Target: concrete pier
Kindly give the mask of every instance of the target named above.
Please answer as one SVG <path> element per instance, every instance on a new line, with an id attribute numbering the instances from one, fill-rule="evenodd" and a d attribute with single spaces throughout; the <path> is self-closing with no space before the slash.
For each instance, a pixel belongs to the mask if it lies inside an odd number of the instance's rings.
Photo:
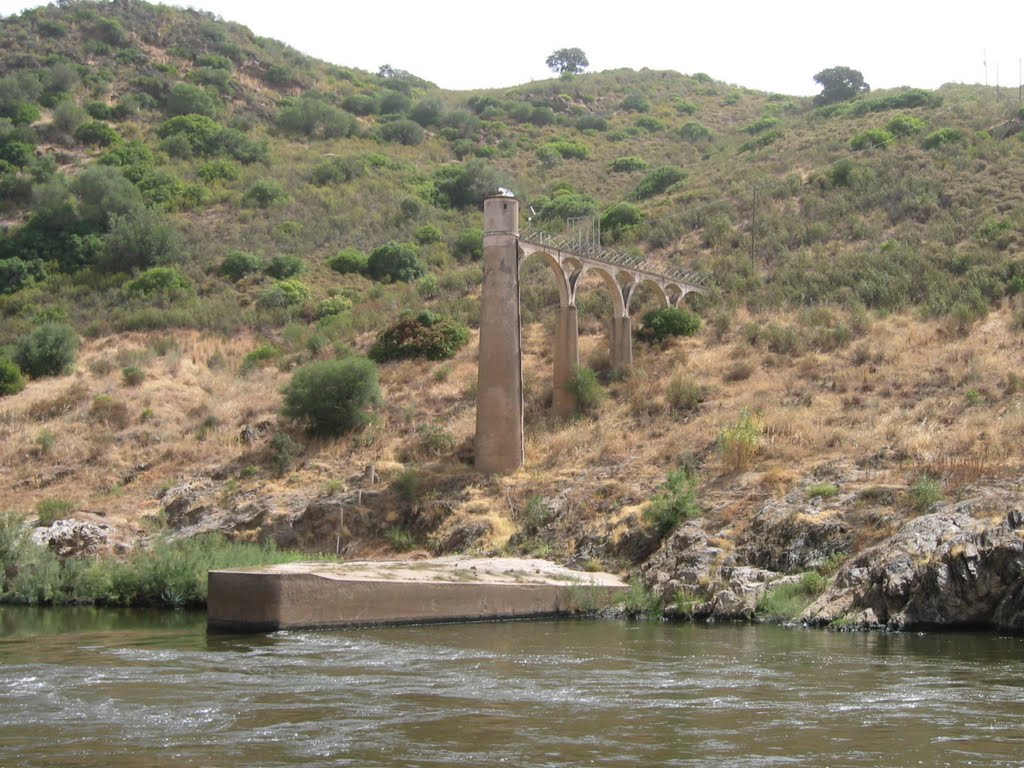
<path id="1" fill-rule="evenodd" d="M 289 628 L 310 628 L 513 619 L 557 615 L 608 604 L 627 586 L 613 574 L 576 572 L 543 560 L 511 558 L 470 558 L 450 557 L 416 561 L 371 561 L 344 563 L 299 563 L 244 569 L 209 571 L 208 628 L 221 631 L 260 632 Z"/>
<path id="2" fill-rule="evenodd" d="M 481 295 L 475 467 L 484 473 L 509 473 L 518 470 L 524 462 L 523 400 L 518 238 L 519 230 L 519 202 L 513 197 L 489 197 L 484 202 L 483 282 Z"/>

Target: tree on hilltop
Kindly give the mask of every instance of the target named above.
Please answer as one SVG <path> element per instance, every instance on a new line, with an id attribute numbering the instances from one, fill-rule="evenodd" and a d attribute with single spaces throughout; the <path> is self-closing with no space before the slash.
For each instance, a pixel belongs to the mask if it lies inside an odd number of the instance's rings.
<path id="1" fill-rule="evenodd" d="M 570 75 L 582 73 L 589 63 L 585 54 L 580 48 L 565 48 L 554 51 L 546 60 L 547 66 L 553 71 L 563 75 Z"/>
<path id="2" fill-rule="evenodd" d="M 823 91 L 813 99 L 816 106 L 823 106 L 844 101 L 850 100 L 861 94 L 870 92 L 870 87 L 864 80 L 862 73 L 848 67 L 839 66 L 826 69 L 813 76 L 814 80 L 823 87 Z"/>

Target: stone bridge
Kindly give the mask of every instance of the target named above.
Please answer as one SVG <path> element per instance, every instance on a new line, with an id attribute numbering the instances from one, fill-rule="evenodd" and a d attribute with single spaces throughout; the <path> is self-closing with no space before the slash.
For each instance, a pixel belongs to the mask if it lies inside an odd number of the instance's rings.
<path id="1" fill-rule="evenodd" d="M 573 414 L 576 400 L 566 386 L 579 360 L 576 291 L 585 273 L 597 273 L 610 293 L 613 309 L 609 338 L 611 366 L 620 371 L 632 364 L 632 323 L 629 306 L 639 285 L 650 285 L 665 306 L 678 306 L 688 294 L 705 292 L 694 276 L 679 269 L 661 273 L 645 269 L 643 260 L 601 248 L 599 243 L 585 244 L 564 239 L 535 230 L 519 235 L 519 201 L 508 196 L 487 198 L 484 208 L 484 268 L 481 307 L 475 466 L 483 472 L 511 472 L 521 467 L 524 459 L 522 362 L 519 266 L 534 254 L 545 261 L 555 276 L 560 299 L 556 325 L 553 380 L 553 410 L 560 418 Z"/>

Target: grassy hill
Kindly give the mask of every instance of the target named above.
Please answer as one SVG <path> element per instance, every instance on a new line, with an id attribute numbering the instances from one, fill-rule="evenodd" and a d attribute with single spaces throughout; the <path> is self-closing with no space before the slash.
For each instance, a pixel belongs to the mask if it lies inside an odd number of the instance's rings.
<path id="1" fill-rule="evenodd" d="M 821 108 L 810 99 L 752 91 L 697 74 L 624 70 L 562 78 L 496 91 L 448 93 L 409 73 L 387 69 L 375 74 L 327 64 L 207 14 L 119 0 L 45 7 L 0 21 L 0 339 L 11 356 L 32 330 L 47 323 L 68 324 L 83 343 L 68 374 L 34 377 L 25 389 L 0 399 L 0 508 L 28 515 L 56 508 L 137 528 L 158 523 L 169 490 L 200 477 L 209 508 L 235 510 L 259 497 L 278 516 L 363 486 L 382 492 L 381 519 L 366 529 L 365 546 L 429 545 L 438 550 L 503 547 L 628 565 L 648 501 L 680 465 L 695 470 L 703 512 L 727 540 L 761 501 L 823 477 L 843 489 L 888 483 L 904 490 L 863 531 L 867 543 L 916 510 L 914 488 L 926 477 L 946 493 L 1020 472 L 1024 431 L 1021 335 L 1024 330 L 1024 142 L 1018 105 L 979 85 L 877 92 Z M 313 438 L 279 415 L 282 388 L 305 362 L 365 353 L 402 312 L 431 311 L 474 329 L 479 312 L 481 201 L 501 183 L 536 210 L 532 224 L 557 232 L 569 216 L 600 216 L 607 245 L 702 273 L 713 290 L 693 306 L 705 323 L 696 337 L 637 347 L 637 366 L 623 379 L 609 377 L 604 325 L 611 307 L 600 280 L 585 277 L 580 294 L 581 352 L 612 395 L 593 412 L 566 424 L 550 419 L 550 348 L 557 291 L 542 265 L 527 263 L 524 273 L 528 464 L 513 478 L 480 478 L 464 462 L 474 429 L 475 337 L 449 361 L 411 360 L 381 364 L 382 402 L 370 427 L 336 439 Z M 411 243 L 419 276 L 408 281 L 372 279 L 351 265 L 389 243 Z M 653 307 L 653 296 L 640 294 L 635 315 Z M 368 464 L 381 476 L 376 486 L 363 480 Z"/>

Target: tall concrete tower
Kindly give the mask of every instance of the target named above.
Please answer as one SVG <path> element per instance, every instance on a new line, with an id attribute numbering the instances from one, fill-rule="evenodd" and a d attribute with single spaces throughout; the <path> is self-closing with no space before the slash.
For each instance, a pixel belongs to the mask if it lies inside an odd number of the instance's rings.
<path id="1" fill-rule="evenodd" d="M 489 473 L 510 473 L 520 468 L 524 461 L 523 404 L 518 237 L 519 233 L 519 201 L 512 197 L 488 197 L 484 202 L 483 281 L 481 301 L 475 465 L 478 470 Z"/>

